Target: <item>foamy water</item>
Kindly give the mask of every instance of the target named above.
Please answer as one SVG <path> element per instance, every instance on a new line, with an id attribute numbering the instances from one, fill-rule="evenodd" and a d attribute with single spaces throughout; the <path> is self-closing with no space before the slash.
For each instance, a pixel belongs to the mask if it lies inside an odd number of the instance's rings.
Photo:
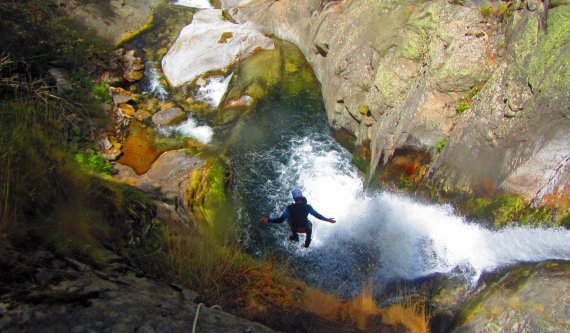
<path id="1" fill-rule="evenodd" d="M 161 100 L 165 100 L 165 98 L 169 95 L 166 89 L 160 81 L 160 76 L 159 71 L 152 62 L 145 62 L 145 71 L 144 76 L 148 83 L 146 88 L 146 92 L 148 92 L 155 96 Z"/>
<path id="2" fill-rule="evenodd" d="M 213 129 L 206 125 L 198 125 L 195 119 L 188 117 L 188 119 L 182 123 L 174 126 L 167 126 L 159 127 L 158 130 L 162 135 L 168 136 L 176 133 L 185 137 L 190 137 L 195 139 L 201 143 L 206 144 L 210 143 L 213 137 L 214 133 Z"/>
<path id="3" fill-rule="evenodd" d="M 194 97 L 199 101 L 204 102 L 209 104 L 216 109 L 219 105 L 227 90 L 230 81 L 234 73 L 232 73 L 226 77 L 222 76 L 218 76 L 210 77 L 206 79 L 206 85 L 199 88 L 196 96 Z"/>
<path id="4" fill-rule="evenodd" d="M 201 9 L 213 8 L 209 1 L 207 0 L 176 0 L 171 2 L 172 4 L 187 7 Z"/>
<path id="5" fill-rule="evenodd" d="M 366 260 L 374 267 L 373 277 L 381 280 L 404 279 L 415 279 L 435 273 L 463 272 L 465 278 L 475 281 L 482 272 L 517 263 L 559 259 L 570 260 L 570 231 L 563 229 L 552 229 L 525 227 L 510 227 L 494 232 L 455 214 L 449 205 L 424 204 L 407 197 L 387 192 L 367 194 L 362 191 L 362 179 L 350 162 L 350 154 L 331 148 L 331 143 L 305 137 L 301 142 L 293 140 L 288 161 L 277 166 L 280 175 L 272 191 L 280 190 L 283 194 L 274 198 L 275 213 L 279 213 L 290 199 L 289 190 L 300 186 L 312 206 L 320 213 L 328 217 L 335 217 L 338 222 L 333 224 L 313 219 L 313 243 L 308 251 L 297 246 L 289 246 L 286 239 L 282 243 L 292 249 L 294 255 L 305 258 L 310 257 L 312 252 L 319 255 L 314 264 L 327 279 L 336 274 L 350 276 L 356 256 L 367 256 Z"/>

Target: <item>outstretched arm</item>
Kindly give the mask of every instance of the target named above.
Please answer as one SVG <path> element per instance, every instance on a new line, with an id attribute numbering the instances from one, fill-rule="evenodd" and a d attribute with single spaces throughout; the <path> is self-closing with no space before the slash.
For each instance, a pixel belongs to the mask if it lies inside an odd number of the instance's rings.
<path id="1" fill-rule="evenodd" d="M 322 215 L 314 210 L 312 206 L 311 205 L 307 205 L 309 206 L 309 213 L 317 218 L 321 220 L 331 222 L 329 223 L 334 223 L 337 221 L 333 218 L 327 218 Z"/>
<path id="2" fill-rule="evenodd" d="M 289 210 L 286 208 L 280 216 L 276 218 L 266 217 L 262 217 L 261 221 L 264 223 L 281 223 L 286 220 L 289 216 Z"/>

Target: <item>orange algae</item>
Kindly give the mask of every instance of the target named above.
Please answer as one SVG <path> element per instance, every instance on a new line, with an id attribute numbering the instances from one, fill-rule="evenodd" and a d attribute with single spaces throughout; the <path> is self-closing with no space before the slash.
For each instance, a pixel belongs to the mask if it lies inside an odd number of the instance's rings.
<path id="1" fill-rule="evenodd" d="M 153 163 L 165 150 L 158 147 L 156 143 L 156 135 L 153 130 L 137 122 L 133 122 L 129 127 L 129 134 L 123 143 L 122 154 L 121 158 L 118 161 L 118 163 L 131 167 L 137 175 L 145 174 L 150 168 Z"/>

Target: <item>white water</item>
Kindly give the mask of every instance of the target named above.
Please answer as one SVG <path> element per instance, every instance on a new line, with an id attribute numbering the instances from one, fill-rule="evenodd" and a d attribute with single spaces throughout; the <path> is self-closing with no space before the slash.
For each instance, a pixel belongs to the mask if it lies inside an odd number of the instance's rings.
<path id="1" fill-rule="evenodd" d="M 163 85 L 160 81 L 160 76 L 159 72 L 152 62 L 145 62 L 145 71 L 144 76 L 148 83 L 146 88 L 146 92 L 149 92 L 161 100 L 165 100 L 168 95 L 168 93 Z"/>
<path id="2" fill-rule="evenodd" d="M 172 1 L 172 4 L 186 7 L 202 9 L 213 8 L 210 3 L 209 0 L 174 0 L 176 1 Z"/>
<path id="3" fill-rule="evenodd" d="M 349 276 L 356 274 L 355 257 L 365 256 L 374 271 L 366 273 L 376 280 L 415 279 L 435 273 L 446 273 L 461 274 L 464 278 L 476 281 L 480 274 L 504 266 L 522 262 L 535 262 L 550 259 L 570 260 L 570 231 L 563 229 L 549 229 L 525 227 L 511 227 L 497 231 L 488 230 L 455 214 L 450 205 L 437 205 L 420 203 L 410 198 L 386 192 L 366 194 L 362 191 L 362 179 L 350 163 L 350 155 L 337 149 L 330 149 L 330 143 L 323 143 L 322 139 L 303 138 L 301 142 L 292 139 L 288 161 L 277 166 L 281 175 L 271 191 L 279 190 L 285 194 L 274 198 L 275 209 L 273 215 L 280 213 L 286 203 L 291 201 L 288 194 L 291 188 L 300 187 L 315 210 L 327 217 L 335 217 L 338 223 L 330 224 L 313 218 L 313 242 L 308 251 L 284 239 L 283 244 L 300 258 L 309 258 L 311 251 L 318 257 L 313 264 L 318 266 L 320 279 L 325 280 L 334 275 Z"/>
<path id="4" fill-rule="evenodd" d="M 204 86 L 199 88 L 197 94 L 195 98 L 199 101 L 207 103 L 216 109 L 218 107 L 227 90 L 230 81 L 234 73 L 232 73 L 226 77 L 222 76 L 215 76 L 207 78 Z"/>
<path id="5" fill-rule="evenodd" d="M 178 125 L 170 126 L 166 126 L 157 128 L 159 133 L 166 136 L 172 135 L 173 133 L 177 133 L 185 137 L 190 137 L 195 139 L 201 143 L 206 144 L 210 143 L 213 137 L 214 133 L 213 129 L 206 125 L 198 125 L 195 119 L 189 116 L 186 121 Z"/>

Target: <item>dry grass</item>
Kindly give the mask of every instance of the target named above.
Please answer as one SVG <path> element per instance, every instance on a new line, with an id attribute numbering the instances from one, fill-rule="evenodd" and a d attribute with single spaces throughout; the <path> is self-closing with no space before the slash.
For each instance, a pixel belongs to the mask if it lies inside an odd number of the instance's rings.
<path id="1" fill-rule="evenodd" d="M 272 306 L 289 307 L 292 303 L 294 289 L 288 281 L 286 269 L 276 264 L 274 259 L 264 262 L 258 262 L 242 253 L 240 249 L 229 240 L 223 244 L 218 244 L 209 236 L 195 230 L 190 230 L 179 224 L 172 224 L 166 227 L 168 272 L 167 276 L 173 280 L 195 290 L 204 298 L 205 302 L 212 305 L 217 304 L 222 305 L 225 309 L 242 314 L 262 313 Z"/>
<path id="2" fill-rule="evenodd" d="M 341 300 L 335 295 L 326 293 L 312 288 L 306 288 L 301 306 L 303 310 L 317 315 L 332 321 L 352 322 L 359 329 L 365 331 L 369 329 L 375 318 L 380 318 L 383 324 L 390 325 L 401 325 L 411 332 L 418 333 L 425 333 L 429 332 L 429 328 L 430 316 L 427 314 L 424 301 L 418 298 L 413 298 L 407 297 L 403 302 L 384 308 L 379 307 L 373 296 L 371 284 L 369 285 L 354 299 L 345 301 Z"/>
<path id="3" fill-rule="evenodd" d="M 395 325 L 400 324 L 407 328 L 410 332 L 417 333 L 425 333 L 429 332 L 429 327 L 430 317 L 426 310 L 426 308 L 424 300 L 418 297 L 414 298 L 406 297 L 402 303 L 395 304 L 381 310 L 382 319 L 383 323 L 390 325 Z"/>
<path id="4" fill-rule="evenodd" d="M 342 319 L 344 311 L 344 305 L 342 301 L 340 301 L 336 295 L 323 292 L 317 289 L 310 288 L 306 288 L 302 299 L 302 303 L 300 306 L 306 311 L 327 319 L 333 321 Z"/>

